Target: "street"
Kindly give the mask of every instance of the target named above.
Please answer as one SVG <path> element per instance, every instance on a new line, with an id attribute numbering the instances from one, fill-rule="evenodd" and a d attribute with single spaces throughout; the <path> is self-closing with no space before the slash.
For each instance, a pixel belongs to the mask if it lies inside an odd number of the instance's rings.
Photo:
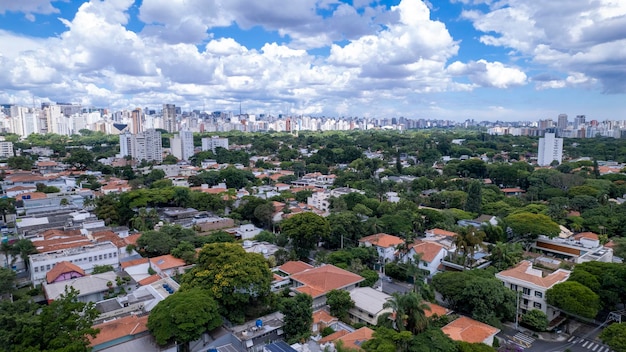
<path id="1" fill-rule="evenodd" d="M 548 336 L 553 336 L 555 340 L 545 340 L 536 338 L 525 332 L 520 332 L 509 326 L 504 326 L 501 331 L 497 336 L 505 341 L 522 347 L 524 351 L 539 352 L 562 352 L 566 350 L 573 352 L 613 352 L 610 348 L 592 337 L 597 335 L 597 331 L 592 331 L 592 335 L 587 333 L 581 336 L 562 334 L 557 335 L 551 334 Z"/>

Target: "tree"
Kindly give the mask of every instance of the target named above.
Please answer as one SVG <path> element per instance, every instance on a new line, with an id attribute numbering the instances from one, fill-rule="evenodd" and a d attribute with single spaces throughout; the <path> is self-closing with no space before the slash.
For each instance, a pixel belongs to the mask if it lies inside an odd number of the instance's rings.
<path id="1" fill-rule="evenodd" d="M 37 253 L 37 249 L 29 239 L 21 239 L 13 243 L 13 250 L 14 254 L 18 254 L 24 262 L 26 269 L 28 269 L 29 261 L 29 255 Z"/>
<path id="2" fill-rule="evenodd" d="M 30 157 L 26 156 L 16 156 L 14 157 L 9 157 L 7 160 L 7 164 L 11 169 L 18 170 L 22 170 L 29 171 L 33 168 L 34 164 L 34 162 Z"/>
<path id="3" fill-rule="evenodd" d="M 604 329 L 599 336 L 601 340 L 616 352 L 626 352 L 626 323 L 614 323 Z"/>
<path id="4" fill-rule="evenodd" d="M 317 248 L 317 244 L 322 238 L 326 238 L 330 233 L 330 226 L 328 221 L 324 218 L 312 212 L 299 213 L 283 221 L 281 225 L 281 232 L 289 238 L 294 249 L 298 257 L 303 258 L 307 258 L 311 249 Z"/>
<path id="5" fill-rule="evenodd" d="M 545 235 L 551 238 L 557 236 L 560 232 L 559 225 L 553 221 L 548 216 L 541 214 L 535 214 L 528 212 L 522 212 L 518 213 L 512 214 L 505 218 L 505 223 L 510 227 L 514 234 L 520 238 L 525 243 L 527 247 L 540 235 Z"/>
<path id="6" fill-rule="evenodd" d="M 15 212 L 15 199 L 13 198 L 0 198 L 0 213 L 2 216 L 2 220 L 5 224 L 6 222 L 6 215 L 9 214 L 14 214 Z"/>
<path id="7" fill-rule="evenodd" d="M 575 281 L 567 281 L 555 285 L 546 292 L 546 299 L 547 303 L 556 307 L 564 311 L 565 313 L 580 316 L 589 319 L 593 319 L 597 314 L 600 308 L 600 303 L 599 296 L 589 288 Z"/>
<path id="8" fill-rule="evenodd" d="M 311 296 L 302 293 L 297 295 L 294 297 L 285 299 L 282 303 L 281 311 L 284 315 L 284 322 L 283 329 L 287 342 L 291 344 L 294 343 L 304 341 L 311 335 L 311 326 L 313 322 L 312 311 L 312 306 L 313 300 Z"/>
<path id="9" fill-rule="evenodd" d="M 98 274 L 106 272 L 112 272 L 115 270 L 112 265 L 94 265 L 93 267 L 92 274 Z"/>
<path id="10" fill-rule="evenodd" d="M 521 320 L 523 324 L 531 328 L 536 331 L 544 331 L 548 326 L 548 320 L 547 316 L 543 311 L 536 309 L 532 309 L 522 316 Z"/>
<path id="11" fill-rule="evenodd" d="M 392 298 L 387 301 L 383 304 L 383 308 L 391 308 L 394 314 L 394 326 L 397 331 L 409 331 L 413 334 L 419 334 L 428 328 L 428 320 L 425 314 L 425 310 L 430 310 L 430 308 L 425 302 L 420 295 L 414 292 L 411 292 L 403 294 L 397 292 L 392 294 Z M 385 313 L 382 319 L 387 319 L 391 317 L 391 313 Z"/>
<path id="12" fill-rule="evenodd" d="M 348 317 L 348 311 L 355 306 L 355 302 L 351 298 L 349 292 L 344 290 L 332 290 L 327 293 L 327 299 L 326 303 L 330 306 L 330 314 L 344 321 L 346 321 Z"/>
<path id="13" fill-rule="evenodd" d="M 191 264 L 195 262 L 196 253 L 195 248 L 191 242 L 185 241 L 181 241 L 177 247 L 173 248 L 171 252 L 172 256 L 182 259 L 188 264 Z"/>
<path id="14" fill-rule="evenodd" d="M 95 157 L 93 153 L 86 149 L 78 147 L 80 148 L 75 148 L 71 150 L 71 155 L 65 159 L 66 162 L 76 168 L 81 170 L 85 170 L 90 167 L 94 165 L 94 161 Z"/>
<path id="15" fill-rule="evenodd" d="M 218 305 L 208 292 L 200 288 L 195 288 L 190 290 L 177 292 L 157 304 L 150 313 L 148 320 L 147 327 L 156 340 L 158 344 L 163 345 L 173 341 L 182 346 L 181 351 L 189 351 L 189 342 L 196 340 L 206 331 L 212 330 L 222 325 L 222 319 L 218 311 Z"/>
<path id="16" fill-rule="evenodd" d="M 470 226 L 460 229 L 454 239 L 454 243 L 458 254 L 459 250 L 462 254 L 463 264 L 465 266 L 469 265 L 471 267 L 473 259 L 476 249 L 476 247 L 482 245 L 485 234 L 482 230 L 479 230 Z"/>
<path id="17" fill-rule="evenodd" d="M 15 286 L 16 274 L 13 270 L 6 268 L 0 267 L 0 297 L 5 294 L 11 293 L 15 290 Z"/>
<path id="18" fill-rule="evenodd" d="M 272 274 L 265 259 L 260 253 L 246 253 L 238 243 L 211 243 L 205 245 L 199 253 L 196 266 L 185 274 L 181 280 L 181 289 L 186 290 L 196 287 L 208 290 L 220 306 L 220 313 L 232 322 L 243 322 L 246 309 L 264 300 L 269 295 L 272 278 Z"/>
<path id="19" fill-rule="evenodd" d="M 490 258 L 494 267 L 499 271 L 509 268 L 517 264 L 522 259 L 523 251 L 521 244 L 517 243 L 509 243 L 497 242 L 491 249 L 490 254 Z"/>
<path id="20" fill-rule="evenodd" d="M 468 192 L 467 199 L 465 205 L 465 210 L 469 212 L 481 214 L 482 198 L 481 194 L 482 190 L 482 184 L 478 181 L 473 181 L 469 183 L 467 194 Z"/>

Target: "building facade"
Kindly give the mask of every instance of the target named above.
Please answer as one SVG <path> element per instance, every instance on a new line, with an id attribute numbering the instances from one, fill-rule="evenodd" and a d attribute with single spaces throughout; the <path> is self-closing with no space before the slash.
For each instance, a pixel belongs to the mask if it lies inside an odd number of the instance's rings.
<path id="1" fill-rule="evenodd" d="M 562 162 L 563 152 L 563 138 L 557 138 L 554 133 L 546 133 L 543 138 L 539 138 L 538 151 L 538 157 L 537 164 L 540 166 L 549 166 L 553 161 L 557 161 L 559 164 Z"/>

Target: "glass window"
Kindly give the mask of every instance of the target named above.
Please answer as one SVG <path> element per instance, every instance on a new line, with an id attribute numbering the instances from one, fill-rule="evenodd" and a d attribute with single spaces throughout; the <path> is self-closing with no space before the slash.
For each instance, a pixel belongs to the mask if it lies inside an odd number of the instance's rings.
<path id="1" fill-rule="evenodd" d="M 39 272 L 39 267 L 34 267 L 34 271 L 37 272 Z"/>
<path id="2" fill-rule="evenodd" d="M 543 295 L 542 292 L 539 291 L 535 291 L 535 296 L 541 298 L 542 298 Z"/>
<path id="3" fill-rule="evenodd" d="M 51 265 L 47 264 L 49 265 L 46 265 L 46 270 L 50 270 L 51 269 Z"/>
<path id="4" fill-rule="evenodd" d="M 92 262 L 92 258 L 90 255 L 89 260 L 89 262 Z"/>
<path id="5" fill-rule="evenodd" d="M 530 295 L 531 291 L 529 288 L 522 287 L 524 288 L 522 288 L 523 294 L 528 295 Z"/>
<path id="6" fill-rule="evenodd" d="M 536 308 L 541 309 L 542 307 L 541 303 L 536 302 L 535 301 L 533 305 L 535 309 Z"/>

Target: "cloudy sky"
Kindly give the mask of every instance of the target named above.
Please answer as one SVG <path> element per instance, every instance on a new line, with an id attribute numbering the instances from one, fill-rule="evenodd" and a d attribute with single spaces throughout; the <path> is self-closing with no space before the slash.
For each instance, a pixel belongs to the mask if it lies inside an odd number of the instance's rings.
<path id="1" fill-rule="evenodd" d="M 0 103 L 32 104 L 44 101 L 80 103 L 84 105 L 120 109 L 139 107 L 157 107 L 166 102 L 193 109 L 238 111 L 240 101 L 245 112 L 277 114 L 282 113 L 341 116 L 437 118 L 491 120 L 533 120 L 557 117 L 558 113 L 585 114 L 590 119 L 626 119 L 626 1 L 622 0 L 292 0 L 0 0 Z"/>

